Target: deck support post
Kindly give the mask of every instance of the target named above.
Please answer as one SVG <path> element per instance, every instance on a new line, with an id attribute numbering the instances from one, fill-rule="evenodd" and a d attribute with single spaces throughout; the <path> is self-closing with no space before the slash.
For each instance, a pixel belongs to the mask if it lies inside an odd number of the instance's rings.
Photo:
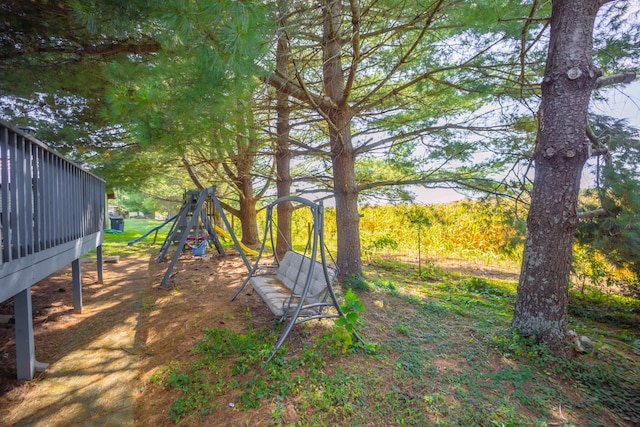
<path id="1" fill-rule="evenodd" d="M 97 273 L 98 283 L 102 284 L 103 283 L 103 254 L 102 245 L 98 245 L 100 246 L 97 246 L 96 254 L 97 264 Z"/>
<path id="2" fill-rule="evenodd" d="M 32 308 L 31 289 L 30 287 L 14 295 L 15 340 L 16 342 L 16 362 L 17 378 L 20 380 L 28 380 L 33 378 L 35 371 L 35 357 L 34 336 L 32 318 Z"/>
<path id="3" fill-rule="evenodd" d="M 77 312 L 81 312 L 83 307 L 82 298 L 82 287 L 80 265 L 80 261 L 81 260 L 77 259 L 72 262 L 73 301 L 74 310 Z"/>

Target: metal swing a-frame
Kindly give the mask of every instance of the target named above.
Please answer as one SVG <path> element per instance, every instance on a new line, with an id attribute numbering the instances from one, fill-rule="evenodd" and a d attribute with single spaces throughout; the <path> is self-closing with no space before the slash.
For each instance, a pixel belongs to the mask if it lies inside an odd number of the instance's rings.
<path id="1" fill-rule="evenodd" d="M 194 240 L 196 246 L 202 249 L 211 242 L 221 256 L 226 256 L 224 249 L 220 241 L 214 224 L 210 221 L 207 207 L 210 206 L 218 211 L 220 216 L 248 270 L 250 269 L 250 265 L 225 215 L 220 204 L 215 195 L 215 186 L 198 191 L 189 191 L 177 216 L 162 246 L 157 259 L 158 264 L 163 261 L 173 243 L 178 244 L 159 287 L 164 287 L 167 283 L 173 269 L 190 237 Z"/>
<path id="2" fill-rule="evenodd" d="M 232 302 L 249 283 L 274 314 L 282 322 L 288 321 L 275 346 L 267 362 L 271 360 L 282 345 L 295 325 L 314 319 L 344 317 L 333 289 L 333 284 L 337 276 L 337 269 L 328 266 L 324 241 L 324 206 L 296 196 L 286 196 L 278 199 L 267 206 L 265 232 L 256 260 L 248 276 L 230 299 Z M 309 230 L 307 243 L 302 253 L 293 251 L 291 243 L 286 244 L 289 249 L 280 260 L 276 253 L 273 211 L 274 207 L 283 202 L 289 202 L 309 207 L 313 220 Z M 260 263 L 268 241 L 274 255 L 275 264 L 264 266 Z"/>

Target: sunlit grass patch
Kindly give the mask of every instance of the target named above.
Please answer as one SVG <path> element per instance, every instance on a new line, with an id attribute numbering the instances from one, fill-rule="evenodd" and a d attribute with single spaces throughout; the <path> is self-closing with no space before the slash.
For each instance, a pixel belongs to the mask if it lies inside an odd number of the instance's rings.
<path id="1" fill-rule="evenodd" d="M 123 257 L 132 256 L 147 256 L 157 254 L 171 227 L 170 223 L 158 231 L 157 236 L 153 233 L 148 236 L 139 242 L 129 246 L 128 243 L 140 237 L 153 228 L 162 224 L 161 220 L 131 218 L 133 219 L 124 219 L 124 232 L 114 232 L 106 231 L 104 235 L 104 240 L 102 245 L 104 256 L 119 256 Z M 95 257 L 95 249 L 86 256 Z"/>

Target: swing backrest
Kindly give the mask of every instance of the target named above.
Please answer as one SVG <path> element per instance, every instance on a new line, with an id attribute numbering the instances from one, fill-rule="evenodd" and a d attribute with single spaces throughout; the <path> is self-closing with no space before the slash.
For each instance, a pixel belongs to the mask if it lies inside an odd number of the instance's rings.
<path id="1" fill-rule="evenodd" d="M 283 258 L 279 266 L 276 278 L 280 281 L 295 294 L 301 294 L 307 279 L 311 262 L 315 263 L 312 274 L 312 278 L 307 296 L 307 301 L 314 301 L 321 300 L 328 290 L 322 264 L 296 252 L 288 251 Z M 330 285 L 334 282 L 336 274 L 334 269 L 328 268 Z"/>

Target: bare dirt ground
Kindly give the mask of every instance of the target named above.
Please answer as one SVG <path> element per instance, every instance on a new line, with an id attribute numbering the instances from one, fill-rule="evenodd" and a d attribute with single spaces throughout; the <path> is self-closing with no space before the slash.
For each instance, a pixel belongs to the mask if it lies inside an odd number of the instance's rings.
<path id="1" fill-rule="evenodd" d="M 49 369 L 31 381 L 21 382 L 15 379 L 15 332 L 12 323 L 0 325 L 0 380 L 0 425 L 50 426 L 63 425 L 118 425 L 124 420 L 133 419 L 134 408 L 131 389 L 136 377 L 139 360 L 135 356 L 135 331 L 139 320 L 138 307 L 147 278 L 146 260 L 132 258 L 105 266 L 105 284 L 97 283 L 95 265 L 82 263 L 84 310 L 80 313 L 73 311 L 70 269 L 64 269 L 35 285 L 32 289 L 36 360 L 50 364 Z M 11 314 L 13 310 L 12 301 L 7 301 L 0 306 L 0 313 Z"/>

